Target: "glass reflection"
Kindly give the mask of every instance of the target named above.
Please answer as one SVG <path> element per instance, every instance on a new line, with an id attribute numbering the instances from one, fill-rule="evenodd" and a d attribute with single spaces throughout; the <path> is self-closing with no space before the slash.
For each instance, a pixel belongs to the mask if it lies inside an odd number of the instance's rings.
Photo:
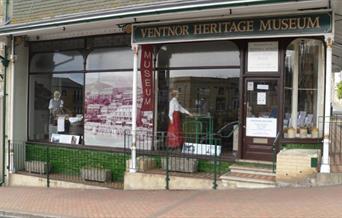
<path id="1" fill-rule="evenodd" d="M 96 49 L 90 53 L 87 59 L 87 64 L 86 69 L 89 70 L 98 70 L 119 69 L 132 69 L 133 67 L 133 61 L 132 63 L 133 53 L 130 47 L 119 47 L 117 48 L 110 48 Z"/>
<path id="2" fill-rule="evenodd" d="M 84 85 L 83 74 L 52 74 L 48 75 L 30 75 L 29 116 L 29 136 L 30 140 L 50 140 L 53 133 L 57 133 L 83 136 L 83 87 Z M 67 120 L 63 130 L 57 128 L 58 117 L 64 116 Z M 53 109 L 57 106 L 56 110 Z"/>
<path id="3" fill-rule="evenodd" d="M 83 57 L 79 52 L 73 51 L 65 51 L 65 52 L 43 53 L 34 55 L 32 58 L 30 66 L 30 72 L 48 72 L 69 71 L 78 71 L 83 70 Z"/>
<path id="4" fill-rule="evenodd" d="M 188 43 L 164 45 L 160 49 L 158 57 L 159 59 L 158 67 L 198 67 L 221 66 L 240 66 L 239 51 L 236 45 L 232 42 L 226 41 L 221 42 L 208 42 Z"/>

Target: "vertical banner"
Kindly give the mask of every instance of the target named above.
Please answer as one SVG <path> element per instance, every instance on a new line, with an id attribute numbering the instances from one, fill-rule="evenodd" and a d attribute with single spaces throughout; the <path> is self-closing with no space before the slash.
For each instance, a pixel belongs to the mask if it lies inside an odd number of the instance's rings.
<path id="1" fill-rule="evenodd" d="M 140 70 L 141 70 L 142 91 L 142 95 L 143 99 L 142 100 L 141 111 L 153 111 L 154 100 L 153 97 L 153 75 L 152 66 L 153 62 L 152 47 L 151 45 L 142 45 L 141 62 Z"/>

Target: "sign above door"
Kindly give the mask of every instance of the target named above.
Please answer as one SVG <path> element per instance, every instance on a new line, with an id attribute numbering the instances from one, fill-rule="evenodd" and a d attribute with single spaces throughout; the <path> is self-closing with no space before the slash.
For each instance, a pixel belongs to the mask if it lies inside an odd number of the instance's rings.
<path id="1" fill-rule="evenodd" d="M 138 24 L 133 26 L 133 43 L 139 44 L 148 43 L 175 42 L 176 41 L 188 41 L 208 39 L 225 39 L 251 36 L 280 35 L 294 35 L 296 34 L 305 35 L 323 34 L 332 32 L 332 17 L 331 12 L 324 12 L 320 13 L 315 13 L 295 15 L 274 16 L 243 18 L 237 18 L 214 20 L 165 23 L 149 24 Z"/>

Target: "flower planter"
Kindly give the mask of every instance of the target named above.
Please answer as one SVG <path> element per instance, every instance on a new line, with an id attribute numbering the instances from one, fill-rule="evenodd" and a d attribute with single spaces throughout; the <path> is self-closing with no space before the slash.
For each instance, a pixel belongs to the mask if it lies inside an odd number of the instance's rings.
<path id="1" fill-rule="evenodd" d="M 49 170 L 50 172 L 51 166 L 48 166 L 47 162 L 39 161 L 25 161 L 25 170 L 29 172 L 29 173 L 33 173 L 46 174 Z"/>
<path id="2" fill-rule="evenodd" d="M 93 167 L 95 168 L 81 168 L 80 172 L 82 180 L 89 181 L 106 182 L 111 182 L 112 176 L 111 170 L 107 169 L 97 168 Z"/>
<path id="3" fill-rule="evenodd" d="M 183 172 L 192 173 L 196 172 L 198 167 L 198 160 L 193 158 L 174 157 L 169 157 L 168 160 L 168 170 L 171 171 Z M 166 170 L 167 167 L 166 164 L 167 163 L 166 158 L 161 158 L 161 165 L 163 170 Z"/>

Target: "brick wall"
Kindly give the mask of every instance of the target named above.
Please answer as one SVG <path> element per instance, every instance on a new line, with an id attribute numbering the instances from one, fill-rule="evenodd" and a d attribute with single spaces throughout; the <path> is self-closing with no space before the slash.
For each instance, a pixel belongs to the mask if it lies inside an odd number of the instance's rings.
<path id="1" fill-rule="evenodd" d="M 320 150 L 316 149 L 290 149 L 288 150 L 283 150 L 278 153 L 277 158 L 276 173 L 276 177 L 278 182 L 285 181 L 297 181 L 305 179 L 307 177 L 317 173 L 318 171 L 319 162 L 320 154 Z M 312 166 L 312 158 L 317 160 L 317 166 Z"/>
<path id="2" fill-rule="evenodd" d="M 44 19 L 49 19 L 65 15 L 75 14 L 83 12 L 87 12 L 99 10 L 105 10 L 136 5 L 171 1 L 169 0 L 13 0 L 13 14 L 11 22 L 13 24 L 24 23 L 36 21 Z"/>

